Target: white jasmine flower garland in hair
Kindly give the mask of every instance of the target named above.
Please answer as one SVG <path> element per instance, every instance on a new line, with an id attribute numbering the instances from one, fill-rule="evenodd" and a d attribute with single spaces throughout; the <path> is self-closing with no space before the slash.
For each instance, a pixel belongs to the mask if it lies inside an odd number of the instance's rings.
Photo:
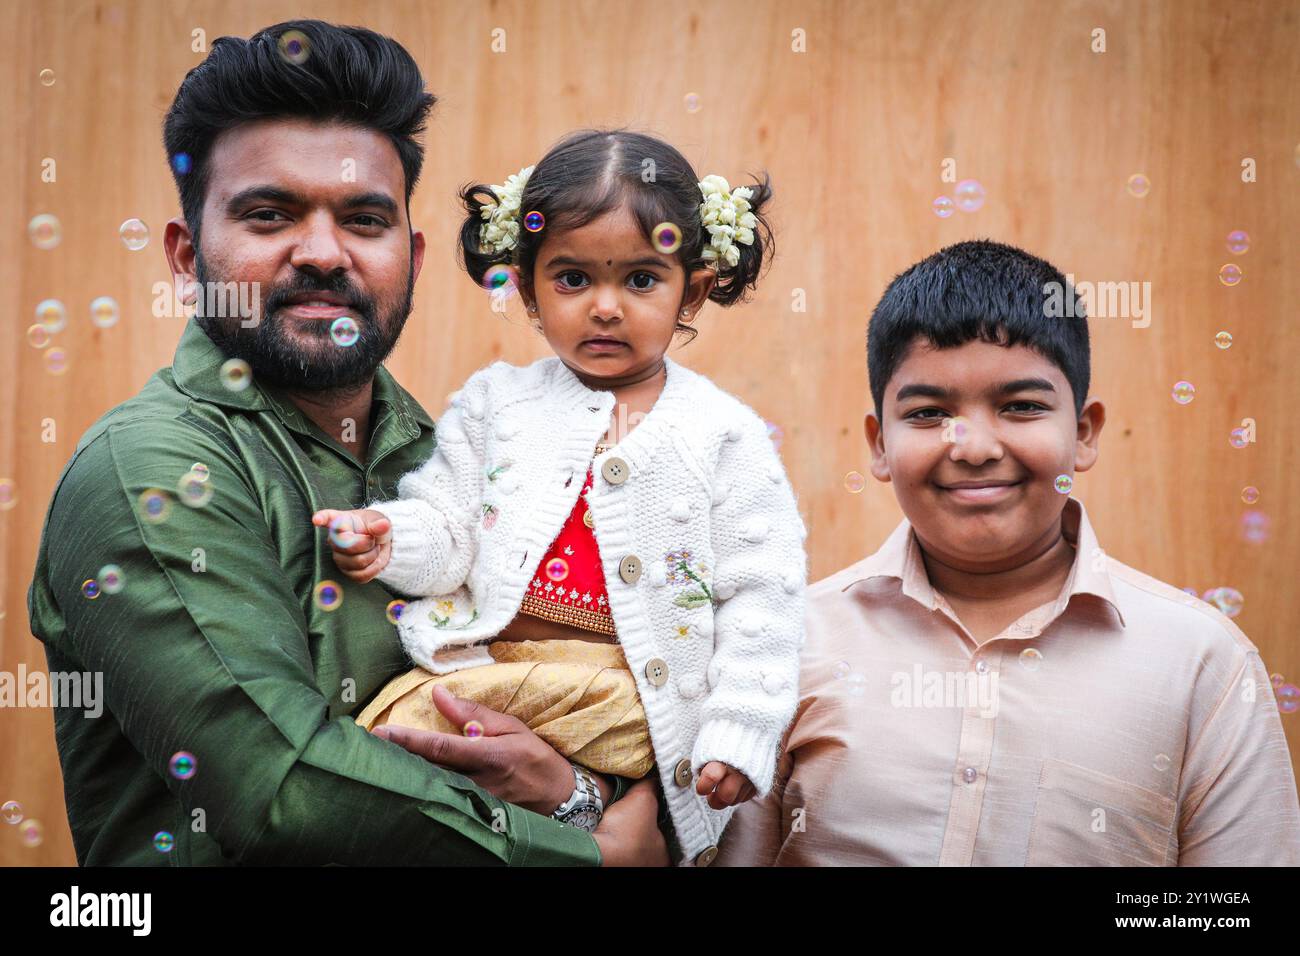
<path id="1" fill-rule="evenodd" d="M 732 191 L 727 180 L 719 175 L 708 175 L 698 185 L 705 199 L 699 207 L 703 225 L 712 238 L 703 251 L 704 259 L 710 261 L 723 260 L 733 269 L 738 263 L 740 254 L 737 244 L 751 245 L 754 240 L 754 229 L 758 223 L 756 217 L 750 210 L 750 200 L 754 195 L 751 187 L 740 187 Z"/>
<path id="2" fill-rule="evenodd" d="M 486 221 L 480 227 L 480 246 L 483 253 L 499 254 L 514 248 L 518 241 L 521 198 L 534 166 L 529 166 L 508 177 L 505 185 L 490 185 L 498 201 L 480 205 L 481 216 Z"/>

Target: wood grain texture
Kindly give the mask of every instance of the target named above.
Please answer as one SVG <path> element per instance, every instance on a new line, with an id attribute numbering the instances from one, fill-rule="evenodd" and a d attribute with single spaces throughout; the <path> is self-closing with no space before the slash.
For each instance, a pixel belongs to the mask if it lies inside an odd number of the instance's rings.
<path id="1" fill-rule="evenodd" d="M 1300 678 L 1300 605 L 1291 576 L 1300 564 L 1299 507 L 1288 486 L 1300 460 L 1285 414 L 1299 396 L 1290 358 L 1299 352 L 1297 222 L 1300 218 L 1300 2 L 771 2 L 334 2 L 6 2 L 0 3 L 3 215 L 0 256 L 5 345 L 0 351 L 0 474 L 17 482 L 17 507 L 0 513 L 0 670 L 45 666 L 27 625 L 26 596 L 45 510 L 59 473 L 86 427 L 170 362 L 183 320 L 152 317 L 152 284 L 169 278 L 160 243 L 163 225 L 179 208 L 161 145 L 161 119 L 185 73 L 203 58 L 191 50 L 191 31 L 244 35 L 297 15 L 364 25 L 405 43 L 439 97 L 411 215 L 430 243 L 411 320 L 389 367 L 435 417 L 467 374 L 497 357 L 522 364 L 548 353 L 517 306 L 503 319 L 455 266 L 456 188 L 467 181 L 502 182 L 573 127 L 627 125 L 659 133 L 684 152 L 701 174 L 772 173 L 778 256 L 750 304 L 702 312 L 698 340 L 672 354 L 735 393 L 784 430 L 782 453 L 810 528 L 811 574 L 816 580 L 874 551 L 901 517 L 889 487 L 872 482 L 858 495 L 845 491 L 845 473 L 868 470 L 861 418 L 870 406 L 864 355 L 866 317 L 892 275 L 944 244 L 984 236 L 1022 245 L 1083 280 L 1151 282 L 1152 324 L 1137 330 L 1125 318 L 1093 321 L 1093 391 L 1110 409 L 1098 466 L 1075 483 L 1107 551 L 1178 587 L 1236 586 L 1246 597 L 1239 622 L 1273 671 Z M 74 863 L 49 710 L 0 709 L 0 800 L 16 799 L 46 827 L 42 846 L 23 848 L 14 828 L 0 826 L 0 865 Z M 68 305 L 68 372 L 51 376 L 24 336 L 38 302 L 50 296 Z M 988 189 L 984 208 L 941 221 L 931 211 L 946 156 Z M 1259 486 L 1270 535 L 1253 544 L 1240 533 L 1242 486 Z M 27 241 L 27 220 L 47 211 L 62 220 L 63 242 L 46 252 Z M 91 299 L 111 294 L 123 308 L 118 326 L 97 330 L 88 319 Z M 134 215 L 149 224 L 154 240 L 135 253 L 118 241 L 118 224 Z M 1258 442 L 1238 451 L 1227 437 L 1245 416 L 1256 419 Z M 1234 258 L 1224 244 L 1233 228 L 1251 234 L 1250 252 Z M 1236 259 L 1246 276 L 1235 289 L 1218 282 L 1219 266 Z M 1196 384 L 1195 401 L 1179 407 L 1169 393 L 1180 378 Z M 1153 182 L 1144 200 L 1127 195 L 1125 181 L 1139 171 Z M 1299 716 L 1284 716 L 1294 758 L 1300 751 Z M 1257 160 L 1258 182 L 1241 182 L 1242 158 Z M 1106 28 L 1107 52 L 1090 51 L 1092 28 Z M 43 158 L 57 159 L 57 183 L 41 182 Z M 490 52 L 493 28 L 506 28 L 507 52 Z M 791 52 L 793 29 L 806 30 L 807 52 Z M 57 441 L 42 442 L 43 419 L 55 420 Z M 1228 351 L 1214 347 L 1220 329 L 1235 337 Z M 688 92 L 700 95 L 698 113 L 683 108 Z M 807 312 L 791 310 L 797 289 L 806 296 Z"/>

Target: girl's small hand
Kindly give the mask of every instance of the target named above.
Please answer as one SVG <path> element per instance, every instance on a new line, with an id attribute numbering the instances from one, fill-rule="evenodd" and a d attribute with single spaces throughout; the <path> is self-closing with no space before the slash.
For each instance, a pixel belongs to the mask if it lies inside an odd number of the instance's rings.
<path id="1" fill-rule="evenodd" d="M 756 789 L 744 774 L 724 763 L 712 760 L 702 768 L 697 783 L 696 790 L 699 795 L 707 795 L 710 807 L 719 810 L 742 803 L 752 798 L 756 793 Z"/>
<path id="2" fill-rule="evenodd" d="M 382 513 L 372 509 L 341 511 L 326 509 L 313 514 L 312 523 L 317 526 L 327 526 L 330 531 L 329 538 L 336 566 L 347 578 L 363 584 L 375 577 L 386 567 L 391 555 L 392 530 L 391 523 Z"/>

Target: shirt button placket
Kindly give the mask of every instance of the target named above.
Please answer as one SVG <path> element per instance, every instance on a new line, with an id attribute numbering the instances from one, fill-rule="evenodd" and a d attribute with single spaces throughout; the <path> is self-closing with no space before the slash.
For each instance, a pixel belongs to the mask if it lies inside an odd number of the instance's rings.
<path id="1" fill-rule="evenodd" d="M 939 861 L 939 865 L 968 866 L 972 864 L 988 773 L 998 709 L 996 676 L 1001 667 L 1002 647 L 985 645 L 977 654 L 969 670 L 976 675 L 976 695 L 986 693 L 990 695 L 986 700 L 963 701 L 961 733 L 954 762 L 953 785 L 947 822 Z"/>

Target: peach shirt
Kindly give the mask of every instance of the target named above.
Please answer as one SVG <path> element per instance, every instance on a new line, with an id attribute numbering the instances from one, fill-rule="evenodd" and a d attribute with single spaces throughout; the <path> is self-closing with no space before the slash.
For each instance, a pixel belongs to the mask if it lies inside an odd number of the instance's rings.
<path id="1" fill-rule="evenodd" d="M 877 553 L 809 587 L 799 709 L 782 742 L 777 783 L 768 798 L 741 805 L 723 836 L 716 865 L 1300 865 L 1300 808 L 1288 749 L 1270 680 L 1256 648 L 1233 622 L 1210 605 L 1118 562 L 1100 549 L 1081 503 L 1070 498 L 1062 515 L 1063 532 L 1077 553 L 1062 594 L 982 643 L 973 639 L 929 581 L 917 541 L 905 519 Z"/>

